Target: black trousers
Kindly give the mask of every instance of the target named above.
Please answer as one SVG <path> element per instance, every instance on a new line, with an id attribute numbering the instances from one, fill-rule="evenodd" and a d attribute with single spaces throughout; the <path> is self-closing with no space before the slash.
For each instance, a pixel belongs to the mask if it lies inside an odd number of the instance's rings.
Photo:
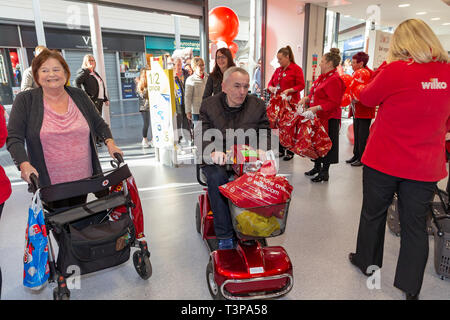
<path id="1" fill-rule="evenodd" d="M 363 201 L 357 240 L 357 246 L 354 261 L 363 271 L 374 265 L 382 268 L 382 263 L 387 214 L 387 210 L 392 202 L 394 193 L 398 194 L 398 204 L 401 229 L 400 249 L 394 282 L 394 286 L 409 294 L 419 294 L 422 285 L 425 267 L 427 262 L 429 249 L 426 221 L 430 208 L 430 203 L 434 197 L 436 182 L 426 182 L 404 179 L 388 175 L 364 165 L 363 172 Z"/>
<path id="2" fill-rule="evenodd" d="M 371 119 L 353 118 L 354 143 L 353 154 L 358 160 L 361 160 L 366 145 L 370 130 Z"/>
<path id="3" fill-rule="evenodd" d="M 142 134 L 143 138 L 147 138 L 148 137 L 148 133 L 150 133 L 149 136 L 150 136 L 148 140 L 152 140 L 151 122 L 150 115 L 150 111 L 146 110 L 148 111 L 140 111 L 141 115 L 143 119 L 143 125 Z M 149 130 L 150 127 L 150 132 Z"/>

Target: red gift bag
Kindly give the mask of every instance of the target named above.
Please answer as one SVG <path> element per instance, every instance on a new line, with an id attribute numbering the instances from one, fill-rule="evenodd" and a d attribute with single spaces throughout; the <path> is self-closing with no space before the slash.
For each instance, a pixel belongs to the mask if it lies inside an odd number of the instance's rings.
<path id="1" fill-rule="evenodd" d="M 267 107 L 266 111 L 269 122 L 272 129 L 277 129 L 278 127 L 279 114 L 282 107 L 283 98 L 279 95 L 273 95 L 269 101 L 268 107 Z"/>
<path id="2" fill-rule="evenodd" d="M 330 151 L 332 146 L 332 142 L 327 133 L 325 129 L 319 120 L 311 120 L 313 121 L 312 140 L 312 144 L 314 149 L 318 155 L 319 157 L 323 157 Z"/>

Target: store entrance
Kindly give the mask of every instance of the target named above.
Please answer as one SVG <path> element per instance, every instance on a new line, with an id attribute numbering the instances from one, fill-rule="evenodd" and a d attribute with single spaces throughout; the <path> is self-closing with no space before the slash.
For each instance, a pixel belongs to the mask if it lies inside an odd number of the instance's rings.
<path id="1" fill-rule="evenodd" d="M 22 79 L 22 74 L 21 65 L 19 62 L 19 58 L 18 49 L 14 48 L 0 48 L 0 104 L 5 105 L 12 105 L 14 98 L 20 91 L 20 86 Z"/>

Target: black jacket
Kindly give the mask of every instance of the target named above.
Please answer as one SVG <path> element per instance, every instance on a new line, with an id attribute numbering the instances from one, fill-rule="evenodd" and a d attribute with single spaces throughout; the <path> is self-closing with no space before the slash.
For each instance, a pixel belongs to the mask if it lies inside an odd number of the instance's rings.
<path id="1" fill-rule="evenodd" d="M 210 75 L 207 80 L 204 91 L 203 95 L 203 99 L 210 97 L 210 96 L 219 94 L 222 90 L 222 77 L 218 77 L 213 75 Z"/>
<path id="2" fill-rule="evenodd" d="M 51 184 L 45 161 L 44 155 L 40 138 L 40 131 L 42 126 L 44 114 L 43 95 L 42 87 L 21 92 L 15 97 L 8 124 L 8 129 L 7 148 L 18 168 L 22 162 L 29 161 L 39 174 L 39 183 L 43 187 Z M 110 128 L 96 110 L 94 105 L 85 92 L 80 89 L 71 87 L 65 87 L 66 91 L 75 103 L 86 120 L 89 126 L 91 134 L 90 144 L 92 157 L 93 174 L 98 174 L 102 172 L 100 163 L 95 145 L 95 137 L 98 135 L 104 140 L 112 137 Z M 27 148 L 25 150 L 25 141 Z"/>
<path id="3" fill-rule="evenodd" d="M 99 93 L 99 87 L 97 79 L 94 76 L 90 75 L 90 69 L 79 69 L 76 76 L 75 81 L 76 87 L 83 89 L 93 101 L 97 100 Z M 104 101 L 108 101 L 105 87 L 103 79 L 102 80 L 104 92 Z M 99 74 L 95 71 L 94 71 L 97 76 L 101 78 Z"/>
<path id="4" fill-rule="evenodd" d="M 267 150 L 271 149 L 271 131 L 267 115 L 264 101 L 252 95 L 248 95 L 241 107 L 232 108 L 227 105 L 225 93 L 222 92 L 206 99 L 201 103 L 200 111 L 201 131 L 202 136 L 198 137 L 200 132 L 196 132 L 197 137 L 195 141 L 201 141 L 202 152 L 198 154 L 205 154 L 203 161 L 208 163 L 210 160 L 209 156 L 213 149 L 225 152 L 230 149 L 235 143 L 244 144 L 249 144 L 255 149 L 262 149 Z M 249 129 L 254 129 L 256 133 L 256 141 L 253 141 L 250 135 L 243 137 L 244 133 L 227 141 L 226 137 L 227 129 L 241 129 L 248 134 L 250 133 Z M 213 137 L 215 139 L 209 139 L 207 129 L 218 129 L 221 134 L 220 139 Z M 210 146 L 212 140 L 215 142 Z"/>

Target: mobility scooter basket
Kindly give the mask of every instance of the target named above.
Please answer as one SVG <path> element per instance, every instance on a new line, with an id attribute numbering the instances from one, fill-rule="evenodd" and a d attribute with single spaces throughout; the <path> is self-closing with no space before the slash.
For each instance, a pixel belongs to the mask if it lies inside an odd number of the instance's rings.
<path id="1" fill-rule="evenodd" d="M 229 206 L 234 229 L 238 237 L 242 239 L 253 239 L 275 237 L 284 233 L 286 226 L 290 199 L 285 203 L 247 208 L 241 208 L 235 205 L 229 200 Z"/>

